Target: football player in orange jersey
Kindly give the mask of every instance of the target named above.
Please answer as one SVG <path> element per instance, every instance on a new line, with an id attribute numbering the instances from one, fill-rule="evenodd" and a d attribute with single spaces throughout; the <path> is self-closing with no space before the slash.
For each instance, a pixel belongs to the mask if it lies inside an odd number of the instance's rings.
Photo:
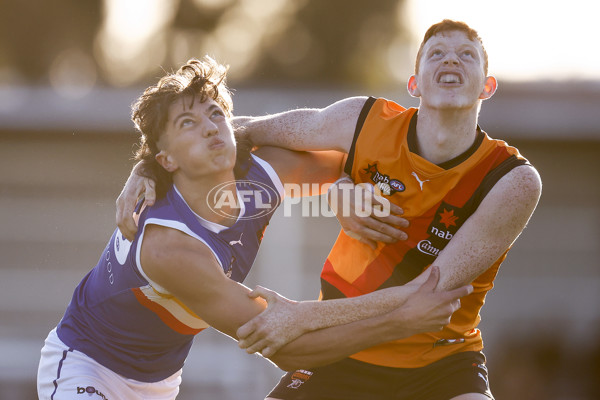
<path id="1" fill-rule="evenodd" d="M 431 264 L 440 267 L 439 289 L 448 289 L 471 283 L 476 290 L 461 300 L 462 307 L 441 332 L 423 334 L 373 347 L 334 364 L 310 370 L 311 377 L 298 386 L 293 373 L 287 374 L 268 397 L 272 399 L 328 398 L 476 400 L 493 398 L 489 387 L 481 334 L 477 328 L 480 310 L 506 253 L 525 227 L 541 196 L 541 180 L 535 168 L 513 147 L 490 137 L 477 126 L 481 102 L 491 97 L 497 89 L 496 79 L 488 74 L 488 57 L 477 32 L 462 22 L 445 20 L 428 28 L 417 55 L 414 74 L 408 81 L 408 93 L 420 99 L 419 107 L 407 109 L 389 100 L 361 97 L 347 98 L 322 109 L 300 109 L 262 117 L 234 119 L 257 145 L 274 145 L 301 150 L 335 149 L 348 154 L 345 180 L 375 186 L 379 195 L 403 209 L 395 224 L 375 216 L 337 215 L 343 229 L 332 249 L 321 274 L 321 294 L 323 299 L 347 297 L 405 283 Z M 264 332 L 269 330 L 260 316 L 240 329 L 241 344 L 251 351 L 265 346 Z M 355 196 L 337 196 L 338 199 L 351 199 Z"/>

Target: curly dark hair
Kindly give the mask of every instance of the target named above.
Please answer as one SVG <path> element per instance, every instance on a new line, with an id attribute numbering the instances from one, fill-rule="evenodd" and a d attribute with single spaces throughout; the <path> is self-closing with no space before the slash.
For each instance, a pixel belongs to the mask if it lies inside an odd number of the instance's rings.
<path id="1" fill-rule="evenodd" d="M 176 101 L 182 98 L 191 97 L 191 105 L 197 99 L 203 102 L 210 98 L 214 100 L 223 110 L 227 118 L 231 118 L 233 110 L 232 95 L 226 84 L 226 75 L 228 67 L 220 64 L 210 57 L 206 55 L 202 60 L 191 59 L 174 73 L 169 73 L 161 78 L 158 83 L 147 88 L 143 93 L 132 105 L 132 120 L 141 135 L 138 148 L 135 154 L 135 160 L 141 162 L 136 173 L 156 181 L 156 192 L 157 198 L 163 197 L 169 189 L 172 183 L 172 174 L 166 170 L 156 161 L 155 157 L 158 152 L 157 142 L 164 131 L 168 118 L 168 112 L 171 105 Z M 242 138 L 236 134 L 237 147 L 236 152 L 236 165 L 234 171 L 237 178 L 243 177 L 247 171 L 247 161 L 251 150 L 253 146 L 247 137 Z"/>

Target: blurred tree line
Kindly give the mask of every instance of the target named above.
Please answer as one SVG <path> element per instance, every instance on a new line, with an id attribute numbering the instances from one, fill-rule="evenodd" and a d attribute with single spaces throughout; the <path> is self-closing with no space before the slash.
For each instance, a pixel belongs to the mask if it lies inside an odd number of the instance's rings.
<path id="1" fill-rule="evenodd" d="M 92 72 L 95 85 L 111 85 L 118 81 L 121 85 L 145 84 L 154 80 L 161 69 L 172 69 L 190 57 L 199 57 L 210 51 L 220 61 L 232 65 L 232 76 L 237 75 L 239 79 L 261 84 L 275 83 L 304 84 L 308 82 L 335 84 L 382 85 L 388 80 L 394 62 L 406 55 L 406 51 L 398 48 L 397 44 L 406 42 L 408 34 L 399 16 L 404 0 L 380 0 L 373 2 L 358 0 L 225 0 L 163 0 L 165 4 L 172 4 L 166 22 L 148 38 L 137 55 L 126 62 L 135 64 L 136 73 L 130 72 L 131 79 L 114 79 L 119 74 L 125 74 L 124 69 L 115 68 L 119 61 L 108 57 L 107 52 L 120 46 L 118 41 L 104 46 L 104 53 L 97 39 L 105 24 L 109 4 L 125 7 L 130 0 L 113 1 L 109 0 L 1 0 L 0 5 L 0 84 L 20 82 L 31 84 L 46 84 L 54 74 L 65 79 L 74 79 L 86 68 Z M 237 52 L 248 51 L 244 60 L 237 62 L 235 51 L 226 52 L 224 49 L 237 46 Z M 253 20 L 254 24 L 237 36 L 230 35 L 244 24 Z M 132 7 L 150 7 L 157 2 L 132 1 Z M 144 13 L 131 17 L 131 23 L 143 23 Z M 152 61 L 144 63 L 146 56 Z"/>

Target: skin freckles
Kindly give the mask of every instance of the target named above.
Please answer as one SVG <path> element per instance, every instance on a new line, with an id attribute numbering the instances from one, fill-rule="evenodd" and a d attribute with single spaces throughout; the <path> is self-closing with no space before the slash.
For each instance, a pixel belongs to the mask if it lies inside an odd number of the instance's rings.
<path id="1" fill-rule="evenodd" d="M 482 202 L 478 209 L 464 224 L 437 258 L 435 264 L 440 266 L 442 273 L 439 287 L 445 289 L 453 288 L 472 281 L 482 273 L 508 249 L 524 229 L 538 202 L 541 192 L 541 181 L 537 171 L 530 166 L 521 166 L 514 169 L 501 178 Z"/>

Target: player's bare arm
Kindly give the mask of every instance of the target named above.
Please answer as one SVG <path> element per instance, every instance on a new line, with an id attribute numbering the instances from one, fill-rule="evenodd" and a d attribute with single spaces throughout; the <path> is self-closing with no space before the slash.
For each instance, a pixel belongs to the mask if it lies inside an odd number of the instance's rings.
<path id="1" fill-rule="evenodd" d="M 245 323 L 265 309 L 266 303 L 260 298 L 252 298 L 247 287 L 227 278 L 208 247 L 183 233 L 169 228 L 151 225 L 146 227 L 142 244 L 141 263 L 145 273 L 155 282 L 181 301 L 193 312 L 214 328 L 237 340 L 237 330 Z M 295 367 L 309 362 L 327 363 L 351 354 L 376 342 L 408 336 L 416 331 L 442 327 L 458 307 L 457 299 L 467 294 L 470 289 L 466 287 L 458 290 L 433 294 L 437 281 L 437 275 L 423 283 L 409 300 L 404 302 L 402 307 L 372 321 L 346 325 L 339 329 L 330 328 L 308 333 L 290 344 L 288 349 L 272 360 L 276 363 Z M 340 313 L 348 312 L 355 307 L 349 301 L 345 308 L 339 308 Z M 314 347 L 331 350 L 327 353 L 314 352 Z M 372 338 L 375 327 L 379 334 Z M 332 343 L 331 337 L 337 337 L 336 343 Z"/>
<path id="2" fill-rule="evenodd" d="M 441 273 L 439 287 L 445 289 L 458 287 L 472 281 L 486 270 L 503 254 L 522 232 L 536 207 L 541 194 L 541 180 L 537 171 L 531 166 L 525 165 L 514 168 L 498 181 L 483 200 L 478 208 L 457 232 L 437 258 L 434 264 L 440 267 Z"/>
<path id="3" fill-rule="evenodd" d="M 247 295 L 250 291 L 247 287 L 227 277 L 210 249 L 198 240 L 177 230 L 149 224 L 145 229 L 141 250 L 141 265 L 148 277 L 181 301 L 192 311 L 209 325 L 236 339 L 236 330 L 244 323 L 265 309 L 266 303 L 261 299 L 252 299 Z"/>
<path id="4" fill-rule="evenodd" d="M 418 292 L 422 295 L 428 294 L 432 298 L 420 301 L 420 306 L 428 302 L 440 305 L 436 310 L 428 309 L 422 312 L 419 320 L 412 322 L 401 330 L 414 329 L 420 332 L 427 327 L 438 330 L 448 323 L 452 312 L 459 306 L 457 296 L 466 295 L 471 289 L 469 285 L 454 292 L 436 293 L 432 290 L 427 292 L 427 287 L 434 289 L 437 285 L 439 271 L 436 267 L 426 271 L 404 286 L 384 289 L 357 297 L 322 301 L 314 301 L 292 302 L 269 290 L 261 287 L 256 288 L 251 294 L 252 298 L 259 296 L 266 299 L 269 305 L 265 311 L 238 329 L 237 334 L 240 339 L 239 346 L 246 349 L 248 353 L 261 352 L 265 355 L 264 349 L 268 349 L 269 356 L 286 343 L 307 332 L 353 322 L 373 317 L 401 309 L 406 311 L 405 319 L 413 311 L 412 306 L 405 303 Z M 444 303 L 445 299 L 453 299 L 454 304 Z M 443 320 L 438 319 L 444 315 Z"/>
<path id="5" fill-rule="evenodd" d="M 354 133 L 360 112 L 367 98 L 363 97 L 351 97 L 337 102 L 327 107 L 320 109 L 298 109 L 260 117 L 235 117 L 232 121 L 235 128 L 250 136 L 251 140 L 258 146 L 269 145 L 304 151 L 317 150 L 335 150 L 347 153 L 350 149 Z"/>
<path id="6" fill-rule="evenodd" d="M 451 315 L 460 307 L 459 299 L 469 294 L 472 290 L 472 286 L 464 286 L 458 289 L 443 292 L 435 291 L 438 278 L 438 272 L 435 268 L 427 277 L 426 281 L 400 306 L 387 313 L 350 323 L 336 326 L 306 333 L 282 348 L 270 358 L 274 362 L 282 369 L 289 371 L 301 368 L 312 368 L 338 361 L 365 348 L 389 341 L 408 337 L 417 333 L 436 331 L 441 330 L 450 320 Z M 315 306 L 328 307 L 327 305 L 319 305 Z"/>

